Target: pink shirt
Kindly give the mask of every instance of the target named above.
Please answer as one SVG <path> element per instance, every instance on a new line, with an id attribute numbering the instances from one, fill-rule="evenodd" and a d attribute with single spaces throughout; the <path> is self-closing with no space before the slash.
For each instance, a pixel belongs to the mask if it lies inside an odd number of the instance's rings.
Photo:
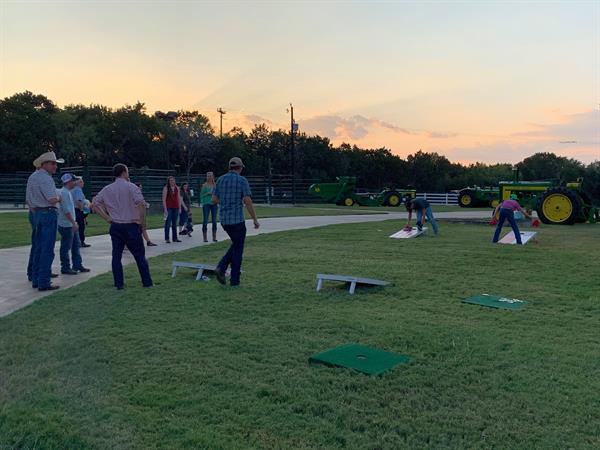
<path id="1" fill-rule="evenodd" d="M 93 199 L 93 205 L 104 206 L 114 223 L 141 223 L 140 213 L 138 207 L 141 202 L 145 205 L 144 197 L 139 187 L 132 183 L 122 178 L 117 178 L 114 182 L 104 187 Z"/>
<path id="2" fill-rule="evenodd" d="M 509 209 L 513 211 L 517 211 L 521 208 L 518 202 L 514 200 L 510 199 L 503 201 L 500 207 L 503 209 Z"/>

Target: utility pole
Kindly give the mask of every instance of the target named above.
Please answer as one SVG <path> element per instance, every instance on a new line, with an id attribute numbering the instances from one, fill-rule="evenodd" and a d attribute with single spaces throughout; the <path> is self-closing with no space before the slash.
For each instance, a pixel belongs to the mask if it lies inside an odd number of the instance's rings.
<path id="1" fill-rule="evenodd" d="M 296 202 L 296 196 L 295 173 L 295 156 L 294 139 L 295 127 L 293 111 L 293 106 L 291 102 L 290 105 L 291 122 L 290 129 L 290 139 L 291 161 L 292 183 L 292 202 L 295 206 Z"/>
<path id="2" fill-rule="evenodd" d="M 221 107 L 217 109 L 217 111 L 220 115 L 220 137 L 222 140 L 223 128 L 223 115 L 226 114 L 226 110 L 225 112 Z"/>

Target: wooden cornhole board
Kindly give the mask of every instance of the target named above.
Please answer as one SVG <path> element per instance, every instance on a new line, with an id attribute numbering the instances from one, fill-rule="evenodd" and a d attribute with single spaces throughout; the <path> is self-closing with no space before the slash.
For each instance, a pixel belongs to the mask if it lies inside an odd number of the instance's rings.
<path id="1" fill-rule="evenodd" d="M 422 228 L 420 232 L 417 227 L 412 227 L 411 231 L 407 231 L 403 229 L 389 236 L 390 238 L 399 239 L 403 239 L 414 238 L 419 236 L 423 234 L 427 229 L 426 227 Z"/>
<path id="2" fill-rule="evenodd" d="M 513 231 L 508 232 L 499 242 L 501 244 L 508 244 L 515 245 L 517 244 L 515 236 Z M 522 244 L 524 245 L 528 243 L 532 239 L 536 236 L 537 232 L 526 231 L 524 232 L 520 232 L 521 236 Z"/>
<path id="3" fill-rule="evenodd" d="M 216 271 L 217 266 L 208 264 L 173 261 L 172 264 L 172 278 L 176 277 L 177 268 L 182 267 L 186 268 L 190 268 L 198 270 L 196 278 L 196 281 L 203 280 L 203 275 L 205 271 L 212 272 Z"/>
<path id="4" fill-rule="evenodd" d="M 350 294 L 354 294 L 357 284 L 377 286 L 386 286 L 391 284 L 390 282 L 374 279 L 340 275 L 330 274 L 317 274 L 317 283 L 316 290 L 317 292 L 321 290 L 323 281 L 325 280 L 336 281 L 340 281 L 350 283 L 349 292 Z"/>

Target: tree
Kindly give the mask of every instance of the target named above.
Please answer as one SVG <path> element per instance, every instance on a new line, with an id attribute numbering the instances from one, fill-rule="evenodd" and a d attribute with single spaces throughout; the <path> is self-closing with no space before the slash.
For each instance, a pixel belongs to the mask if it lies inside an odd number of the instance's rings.
<path id="1" fill-rule="evenodd" d="M 215 163 L 216 141 L 213 129 L 208 118 L 195 111 L 182 111 L 177 112 L 177 117 L 172 121 L 175 129 L 174 138 L 175 147 L 178 153 L 178 158 L 185 169 L 186 175 L 189 178 L 192 169 L 196 164 L 211 165 Z"/>
<path id="2" fill-rule="evenodd" d="M 520 171 L 521 178 L 525 180 L 541 180 L 554 179 L 562 183 L 575 180 L 583 175 L 585 167 L 582 163 L 574 159 L 558 156 L 553 153 L 544 152 L 537 153 L 525 159 L 517 165 Z"/>

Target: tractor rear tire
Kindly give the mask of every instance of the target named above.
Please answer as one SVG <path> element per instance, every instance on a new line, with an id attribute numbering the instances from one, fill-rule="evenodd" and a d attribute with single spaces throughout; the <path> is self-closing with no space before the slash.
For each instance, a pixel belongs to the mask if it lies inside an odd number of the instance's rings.
<path id="1" fill-rule="evenodd" d="M 345 197 L 347 198 L 344 198 L 341 204 L 343 205 L 341 206 L 353 206 L 355 202 L 353 201 L 355 200 L 350 197 Z"/>
<path id="2" fill-rule="evenodd" d="M 569 225 L 574 224 L 580 215 L 581 203 L 577 194 L 569 189 L 563 187 L 549 188 L 542 194 L 538 208 L 537 213 L 541 221 L 546 224 L 550 224 Z"/>
<path id="3" fill-rule="evenodd" d="M 384 206 L 399 207 L 402 203 L 402 198 L 401 194 L 395 191 L 391 191 L 385 194 L 383 204 Z"/>
<path id="4" fill-rule="evenodd" d="M 470 190 L 464 190 L 459 192 L 458 197 L 458 203 L 460 207 L 465 207 L 463 208 L 471 207 L 475 207 L 476 205 L 476 199 L 474 191 Z"/>

